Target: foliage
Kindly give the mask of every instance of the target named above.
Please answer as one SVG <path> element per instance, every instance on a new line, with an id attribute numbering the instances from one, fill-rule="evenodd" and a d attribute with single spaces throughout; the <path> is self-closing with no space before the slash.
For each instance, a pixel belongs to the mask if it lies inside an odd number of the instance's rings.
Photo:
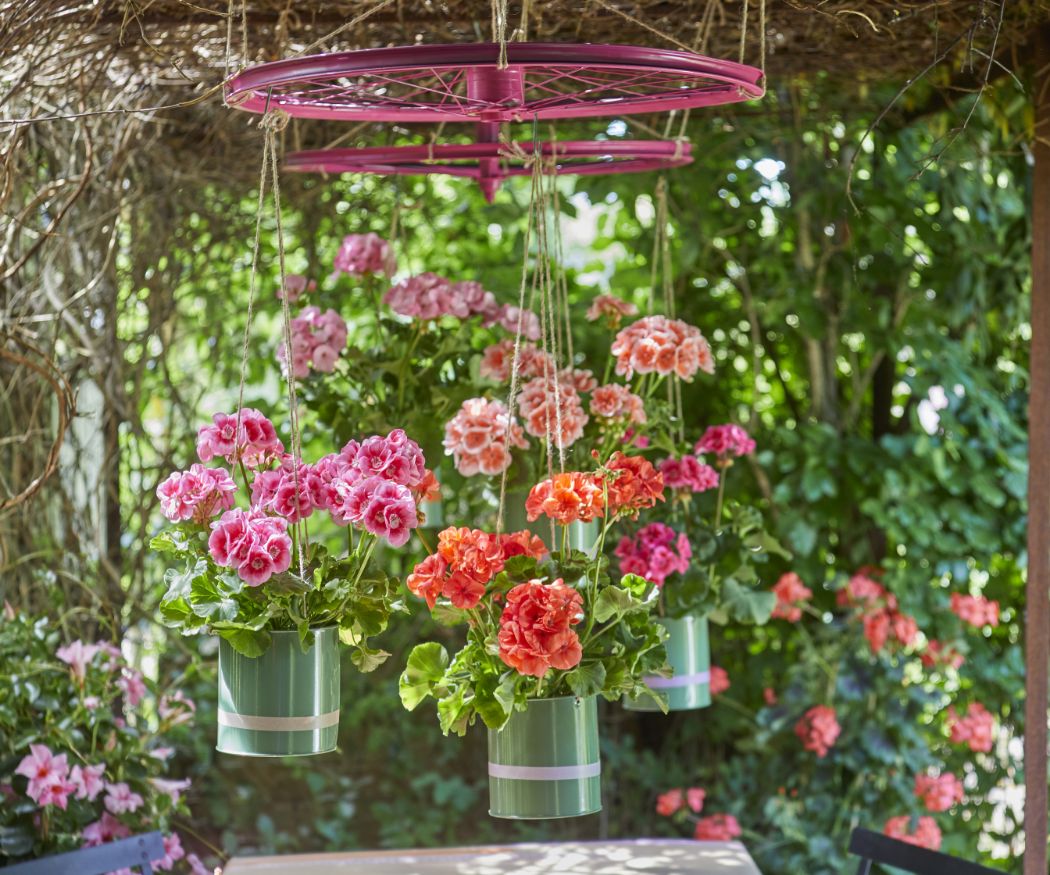
<path id="1" fill-rule="evenodd" d="M 168 870 L 185 855 L 180 842 L 170 836 L 176 818 L 190 816 L 183 795 L 190 782 L 167 779 L 167 761 L 174 751 L 164 744 L 184 735 L 194 713 L 194 702 L 175 690 L 148 693 L 140 675 L 125 662 L 116 646 L 63 642 L 60 633 L 48 620 L 15 613 L 7 608 L 0 630 L 0 671 L 6 679 L 0 699 L 0 862 L 10 862 L 68 851 L 123 835 L 159 830 L 167 834 L 165 859 L 154 861 L 158 870 Z M 48 777 L 27 776 L 21 764 L 39 754 Z M 39 796 L 48 783 L 55 788 L 53 796 Z M 92 770 L 89 779 L 80 777 L 81 770 Z M 194 871 L 204 871 L 196 861 Z"/>

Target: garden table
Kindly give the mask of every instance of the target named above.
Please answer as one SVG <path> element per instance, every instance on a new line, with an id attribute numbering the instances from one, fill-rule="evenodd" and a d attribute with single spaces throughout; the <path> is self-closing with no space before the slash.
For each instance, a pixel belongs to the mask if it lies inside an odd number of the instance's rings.
<path id="1" fill-rule="evenodd" d="M 372 851 L 284 856 L 233 858 L 225 868 L 225 875 L 397 875 L 569 875 L 686 875 L 762 875 L 743 845 L 737 842 L 703 842 L 688 840 L 640 839 L 627 841 L 543 843 L 417 850 Z"/>

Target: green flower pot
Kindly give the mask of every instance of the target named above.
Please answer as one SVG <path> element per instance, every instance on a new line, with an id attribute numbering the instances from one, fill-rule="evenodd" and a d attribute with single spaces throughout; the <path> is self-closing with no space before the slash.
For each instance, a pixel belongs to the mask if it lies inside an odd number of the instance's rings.
<path id="1" fill-rule="evenodd" d="M 298 633 L 293 631 L 273 631 L 271 647 L 258 658 L 247 657 L 234 650 L 225 640 L 220 638 L 219 659 L 218 741 L 217 748 L 220 752 L 244 756 L 303 756 L 335 751 L 337 742 L 340 699 L 340 659 L 337 627 L 314 629 L 315 643 L 305 654 L 300 647 Z"/>
<path id="2" fill-rule="evenodd" d="M 540 537 L 550 550 L 561 550 L 562 526 L 555 526 L 559 542 L 551 544 L 551 530 L 550 521 L 545 515 L 532 522 L 528 521 L 524 506 L 524 498 L 516 494 L 509 496 L 505 505 L 504 532 L 527 530 Z M 593 556 L 600 531 L 600 522 L 596 520 L 588 523 L 580 522 L 571 523 L 568 527 L 570 548 L 588 553 Z"/>
<path id="3" fill-rule="evenodd" d="M 656 621 L 667 629 L 668 635 L 665 646 L 669 663 L 675 672 L 671 678 L 655 677 L 645 677 L 646 684 L 668 703 L 668 711 L 681 711 L 705 708 L 711 705 L 710 682 L 710 651 L 708 631 L 708 621 L 706 616 L 685 616 L 677 619 L 661 618 Z M 637 699 L 625 699 L 624 705 L 628 710 L 647 711 L 660 711 L 659 705 L 650 697 L 644 696 Z"/>
<path id="4" fill-rule="evenodd" d="M 488 732 L 490 813 L 493 817 L 517 819 L 541 819 L 571 817 L 595 813 L 601 810 L 600 758 L 597 721 L 597 702 L 594 696 L 583 699 L 570 697 L 530 700 L 525 711 L 515 711 L 501 730 Z"/>
<path id="5" fill-rule="evenodd" d="M 431 530 L 441 530 L 445 528 L 445 522 L 443 508 L 443 502 L 440 498 L 436 500 L 421 502 L 420 509 L 424 513 L 425 523 L 424 528 Z"/>

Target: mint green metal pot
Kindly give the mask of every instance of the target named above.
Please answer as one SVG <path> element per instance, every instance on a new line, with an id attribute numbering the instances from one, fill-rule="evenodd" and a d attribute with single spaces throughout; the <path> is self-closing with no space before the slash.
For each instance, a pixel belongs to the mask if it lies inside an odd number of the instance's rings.
<path id="1" fill-rule="evenodd" d="M 298 633 L 293 631 L 272 632 L 271 647 L 257 659 L 239 654 L 221 637 L 219 652 L 218 751 L 244 756 L 299 756 L 326 753 L 336 749 L 338 731 L 340 696 L 340 659 L 337 627 L 314 629 L 315 643 L 305 654 L 300 647 Z"/>
<path id="2" fill-rule="evenodd" d="M 660 618 L 656 621 L 667 629 L 668 635 L 665 645 L 668 661 L 674 671 L 673 678 L 647 677 L 646 682 L 651 689 L 667 702 L 669 711 L 682 711 L 708 707 L 711 703 L 710 686 L 710 651 L 708 631 L 708 621 L 706 616 L 686 616 L 679 618 Z M 659 711 L 659 707 L 651 697 L 645 696 L 638 699 L 625 699 L 624 705 L 628 710 L 649 711 Z"/>
<path id="3" fill-rule="evenodd" d="M 568 697 L 530 700 L 525 711 L 515 711 L 502 730 L 488 730 L 490 813 L 494 817 L 518 819 L 541 819 L 571 817 L 595 813 L 601 810 L 600 755 L 597 722 L 597 702 L 594 696 L 583 699 Z"/>
<path id="4" fill-rule="evenodd" d="M 440 499 L 422 502 L 420 509 L 423 513 L 425 520 L 424 529 L 440 530 L 445 528 L 445 519 L 443 509 L 443 501 Z"/>
<path id="5" fill-rule="evenodd" d="M 527 530 L 540 537 L 550 550 L 560 550 L 562 546 L 562 526 L 555 526 L 558 540 L 556 544 L 551 544 L 551 528 L 549 519 L 543 515 L 533 522 L 528 521 L 524 506 L 524 497 L 515 494 L 509 497 L 505 506 L 504 531 L 509 532 Z M 600 531 L 600 522 L 596 520 L 588 523 L 578 522 L 571 523 L 568 527 L 569 545 L 571 549 L 583 551 L 593 556 Z"/>

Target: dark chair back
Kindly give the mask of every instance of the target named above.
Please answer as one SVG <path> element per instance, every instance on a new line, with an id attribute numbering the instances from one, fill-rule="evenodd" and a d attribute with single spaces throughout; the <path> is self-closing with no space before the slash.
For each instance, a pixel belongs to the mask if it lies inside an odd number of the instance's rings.
<path id="1" fill-rule="evenodd" d="M 856 875 L 869 875 L 873 863 L 886 864 L 916 875 L 1004 875 L 1000 870 L 994 870 L 975 863 L 923 848 L 866 829 L 856 828 L 852 834 L 848 851 L 862 858 Z"/>
<path id="2" fill-rule="evenodd" d="M 142 875 L 154 875 L 150 862 L 162 859 L 165 854 L 162 837 L 158 831 L 102 844 L 98 846 L 18 864 L 3 869 L 4 875 L 105 875 L 118 869 L 139 867 Z"/>

